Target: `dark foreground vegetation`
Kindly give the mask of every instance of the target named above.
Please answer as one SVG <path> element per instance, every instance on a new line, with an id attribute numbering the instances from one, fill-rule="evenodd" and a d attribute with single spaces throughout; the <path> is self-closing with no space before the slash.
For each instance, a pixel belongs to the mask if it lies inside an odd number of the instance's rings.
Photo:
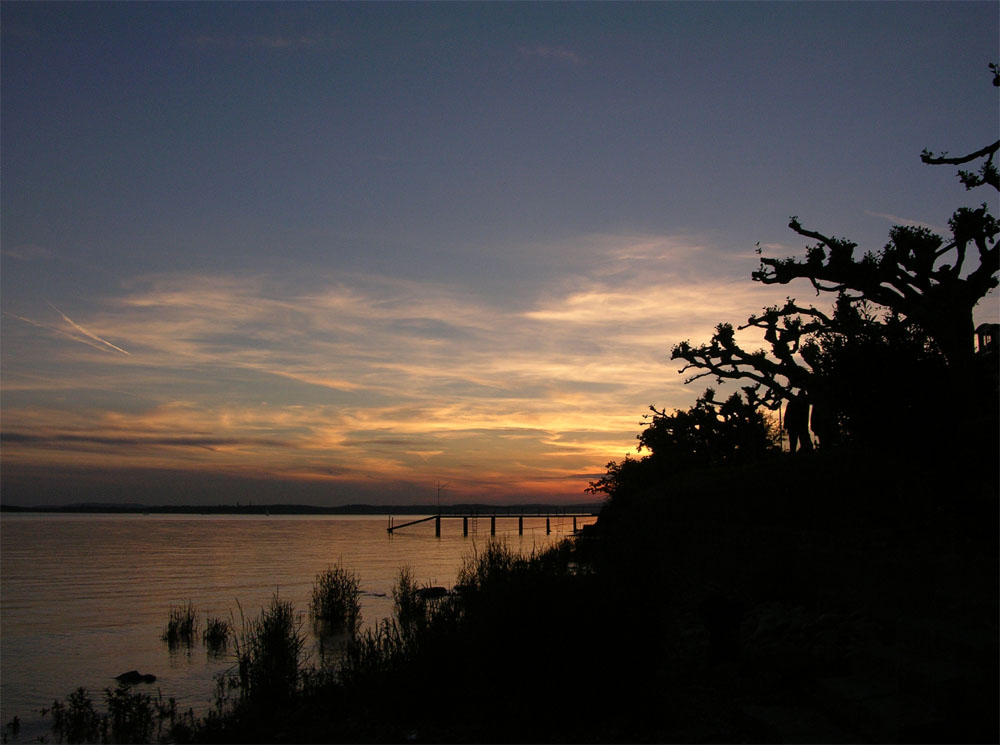
<path id="1" fill-rule="evenodd" d="M 403 576 L 397 585 L 395 618 L 356 638 L 337 667 L 303 672 L 286 696 L 238 697 L 228 712 L 173 735 L 199 742 L 748 742 L 843 742 L 847 741 L 996 742 L 1000 693 L 997 686 L 997 506 L 995 478 L 964 480 L 958 490 L 952 474 L 901 456 L 895 459 L 847 449 L 712 471 L 698 470 L 630 495 L 629 505 L 608 512 L 588 534 L 531 558 L 515 556 L 501 543 L 492 543 L 464 566 L 456 594 L 432 599 Z"/>
<path id="2" fill-rule="evenodd" d="M 996 477 L 986 469 L 957 482 L 940 462 L 843 448 L 722 468 L 695 469 L 611 500 L 598 523 L 575 540 L 528 558 L 495 541 L 465 561 L 455 592 L 444 595 L 418 586 L 404 567 L 396 583 L 394 616 L 352 637 L 341 656 L 306 663 L 292 609 L 279 599 L 238 631 L 233 674 L 221 681 L 215 708 L 204 718 L 185 717 L 169 704 L 122 687 L 107 693 L 108 715 L 102 720 L 80 690 L 54 711 L 54 738 L 66 741 L 313 742 L 996 742 L 998 737 L 998 602 Z"/>

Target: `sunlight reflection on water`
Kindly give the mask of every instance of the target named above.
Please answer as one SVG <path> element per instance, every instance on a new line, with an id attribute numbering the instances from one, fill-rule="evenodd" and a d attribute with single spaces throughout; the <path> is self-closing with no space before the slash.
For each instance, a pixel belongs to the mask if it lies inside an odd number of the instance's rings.
<path id="1" fill-rule="evenodd" d="M 478 519 L 478 532 L 465 539 L 460 520 L 444 520 L 441 539 L 434 538 L 433 521 L 388 536 L 385 516 L 319 516 L 61 515 L 4 514 L 0 522 L 0 541 L 2 613 L 0 617 L 0 726 L 17 714 L 23 723 L 19 741 L 25 742 L 47 732 L 47 724 L 37 718 L 38 709 L 84 685 L 96 703 L 103 701 L 103 688 L 114 686 L 116 675 L 133 669 L 158 676 L 154 684 L 136 689 L 177 699 L 179 708 L 205 710 L 215 690 L 214 676 L 233 665 L 230 656 L 212 657 L 199 642 L 190 649 L 170 651 L 160 639 L 171 607 L 193 602 L 203 630 L 207 616 L 239 619 L 240 605 L 247 618 L 254 617 L 276 592 L 301 614 L 312 651 L 317 646 L 306 612 L 315 575 L 337 561 L 361 577 L 363 625 L 370 625 L 392 614 L 392 586 L 400 567 L 409 563 L 419 583 L 453 586 L 463 556 L 488 539 L 489 519 Z M 566 536 L 572 527 L 569 517 L 552 521 L 552 535 L 546 535 L 544 518 L 524 518 L 525 536 L 517 536 L 517 518 L 497 519 L 497 530 L 514 548 L 528 552 Z M 396 515 L 396 525 L 409 518 Z"/>

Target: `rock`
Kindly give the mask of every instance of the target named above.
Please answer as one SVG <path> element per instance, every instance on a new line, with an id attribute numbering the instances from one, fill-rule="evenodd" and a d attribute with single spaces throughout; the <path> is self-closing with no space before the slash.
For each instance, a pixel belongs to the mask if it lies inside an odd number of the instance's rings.
<path id="1" fill-rule="evenodd" d="M 129 685 L 134 685 L 142 683 L 152 683 L 156 681 L 156 676 L 149 674 L 141 674 L 135 670 L 131 670 L 131 671 L 118 675 L 115 679 L 122 683 Z"/>
<path id="2" fill-rule="evenodd" d="M 438 599 L 449 594 L 447 588 L 439 586 L 430 586 L 428 587 L 420 588 L 415 592 L 422 600 Z"/>

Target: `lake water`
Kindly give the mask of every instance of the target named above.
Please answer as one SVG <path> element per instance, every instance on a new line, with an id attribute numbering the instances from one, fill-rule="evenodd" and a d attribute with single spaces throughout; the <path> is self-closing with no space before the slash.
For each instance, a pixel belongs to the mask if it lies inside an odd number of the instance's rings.
<path id="1" fill-rule="evenodd" d="M 132 669 L 158 676 L 156 682 L 136 689 L 177 699 L 180 709 L 206 710 L 215 690 L 214 676 L 232 666 L 231 656 L 212 657 L 198 641 L 189 649 L 171 651 L 160 638 L 171 607 L 193 602 L 203 629 L 208 616 L 240 619 L 238 602 L 247 618 L 255 617 L 276 592 L 300 613 L 311 649 L 315 644 L 306 612 L 316 574 L 337 562 L 360 577 L 363 625 L 370 626 L 392 613 L 392 587 L 401 566 L 409 564 L 418 582 L 452 587 L 463 557 L 488 541 L 490 519 L 481 517 L 464 538 L 461 519 L 442 520 L 442 538 L 435 538 L 433 520 L 388 536 L 386 516 L 253 516 L 5 514 L 0 519 L 0 727 L 17 714 L 23 726 L 17 741 L 27 742 L 48 731 L 47 720 L 40 719 L 37 711 L 82 685 L 103 708 L 103 688 L 115 686 L 114 676 Z M 511 548 L 529 552 L 567 536 L 572 530 L 571 518 L 552 519 L 552 535 L 546 535 L 544 518 L 524 518 L 524 536 L 518 535 L 516 518 L 497 518 L 497 534 L 506 538 Z M 395 515 L 396 526 L 409 518 Z"/>

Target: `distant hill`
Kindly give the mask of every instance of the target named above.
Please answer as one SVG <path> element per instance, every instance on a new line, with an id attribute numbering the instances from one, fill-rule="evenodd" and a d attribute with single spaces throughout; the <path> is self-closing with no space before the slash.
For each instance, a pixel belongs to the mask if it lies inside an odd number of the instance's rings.
<path id="1" fill-rule="evenodd" d="M 396 515 L 407 514 L 422 515 L 468 513 L 478 513 L 484 515 L 522 515 L 529 516 L 534 513 L 596 513 L 600 511 L 601 503 L 492 505 L 480 504 L 425 505 L 378 505 L 356 504 L 328 507 L 309 505 L 266 504 L 228 505 L 158 505 L 95 503 L 88 502 L 56 506 L 23 506 L 0 504 L 0 512 L 62 513 L 155 514 L 259 514 L 282 515 Z"/>

